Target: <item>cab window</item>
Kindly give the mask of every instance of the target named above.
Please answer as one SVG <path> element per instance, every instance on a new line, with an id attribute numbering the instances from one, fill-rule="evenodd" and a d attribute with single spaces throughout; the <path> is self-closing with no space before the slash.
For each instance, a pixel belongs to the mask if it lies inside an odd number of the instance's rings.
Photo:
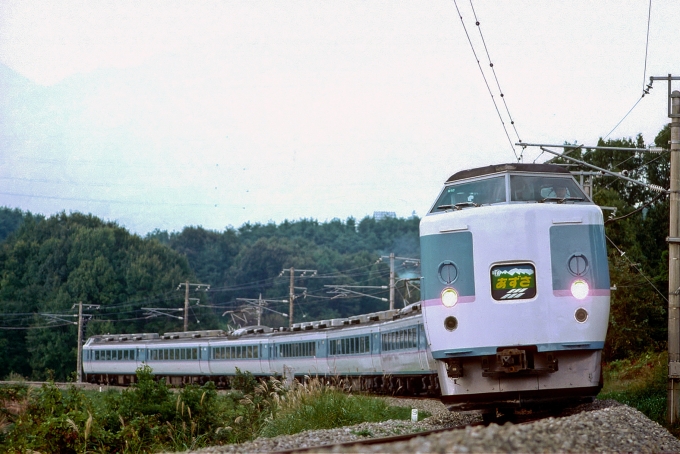
<path id="1" fill-rule="evenodd" d="M 506 202 L 505 176 L 499 176 L 481 180 L 473 181 L 452 185 L 446 186 L 431 211 L 434 213 L 453 209 L 456 210 L 464 208 Z"/>

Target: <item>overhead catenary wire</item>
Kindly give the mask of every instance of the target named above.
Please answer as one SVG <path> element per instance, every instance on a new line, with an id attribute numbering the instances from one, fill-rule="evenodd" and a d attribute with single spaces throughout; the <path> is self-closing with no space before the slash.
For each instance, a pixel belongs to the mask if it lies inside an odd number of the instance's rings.
<path id="1" fill-rule="evenodd" d="M 649 94 L 649 90 L 652 88 L 651 83 L 648 86 L 646 83 L 646 73 L 648 57 L 649 41 L 649 36 L 651 20 L 651 12 L 652 0 L 649 0 L 648 14 L 647 27 L 644 62 L 643 75 L 643 82 L 642 93 L 641 95 L 629 110 L 623 117 L 609 132 L 604 138 L 603 140 L 606 140 L 630 114 L 645 96 L 647 94 Z"/>
<path id="2" fill-rule="evenodd" d="M 520 158 L 515 149 L 512 141 L 506 127 L 505 122 L 496 102 L 493 92 L 490 86 L 474 47 L 473 43 L 464 21 L 463 17 L 457 4 L 457 0 L 453 0 L 456 9 L 473 54 L 483 78 L 484 82 L 491 97 L 492 101 L 502 125 L 509 144 L 516 159 L 519 163 Z"/>
<path id="3" fill-rule="evenodd" d="M 625 257 L 629 263 L 651 286 L 667 303 L 669 302 L 667 298 L 652 282 L 640 269 L 637 265 L 631 261 L 629 257 L 625 255 L 625 252 L 620 249 L 609 237 L 605 235 L 606 238 L 619 253 L 621 257 Z"/>
<path id="4" fill-rule="evenodd" d="M 518 142 L 522 142 L 522 141 L 516 127 L 515 122 L 513 119 L 506 101 L 504 93 L 502 89 L 492 61 L 482 32 L 480 23 L 473 5 L 472 0 L 470 0 L 471 7 L 480 35 L 487 57 L 489 61 L 489 65 L 493 74 L 501 97 L 506 110 L 508 117 L 517 137 Z M 520 158 L 521 160 L 521 153 Z"/>

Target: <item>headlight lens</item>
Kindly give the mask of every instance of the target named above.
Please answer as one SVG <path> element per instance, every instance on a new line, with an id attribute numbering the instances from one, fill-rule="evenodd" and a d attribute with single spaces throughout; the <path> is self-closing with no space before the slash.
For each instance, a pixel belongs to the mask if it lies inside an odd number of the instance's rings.
<path id="1" fill-rule="evenodd" d="M 458 301 L 458 294 L 456 290 L 452 288 L 445 288 L 441 294 L 441 300 L 445 307 L 453 307 Z"/>
<path id="2" fill-rule="evenodd" d="M 589 285 L 585 280 L 579 279 L 573 282 L 571 286 L 571 292 L 573 296 L 577 299 L 582 300 L 588 296 L 589 292 Z"/>

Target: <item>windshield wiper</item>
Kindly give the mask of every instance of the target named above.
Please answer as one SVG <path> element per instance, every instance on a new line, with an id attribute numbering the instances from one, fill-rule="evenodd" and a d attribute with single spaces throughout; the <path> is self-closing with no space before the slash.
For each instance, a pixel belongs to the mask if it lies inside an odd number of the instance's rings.
<path id="1" fill-rule="evenodd" d="M 440 210 L 450 210 L 452 209 L 457 210 L 461 210 L 462 208 L 469 207 L 477 207 L 481 206 L 481 205 L 474 202 L 459 202 L 454 205 L 448 204 L 440 205 L 435 209 Z"/>
<path id="2" fill-rule="evenodd" d="M 480 205 L 474 202 L 459 202 L 461 203 L 456 203 L 453 207 L 454 210 L 460 210 L 465 207 L 479 207 Z"/>
<path id="3" fill-rule="evenodd" d="M 582 201 L 585 199 L 581 197 L 566 197 L 562 198 L 558 197 L 546 197 L 539 201 L 539 203 L 543 203 L 547 201 L 550 202 L 556 202 L 559 204 L 563 203 L 567 201 Z"/>

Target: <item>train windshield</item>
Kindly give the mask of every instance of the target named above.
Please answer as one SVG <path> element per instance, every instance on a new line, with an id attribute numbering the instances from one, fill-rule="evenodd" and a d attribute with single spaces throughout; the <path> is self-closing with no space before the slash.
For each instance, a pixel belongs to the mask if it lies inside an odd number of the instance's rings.
<path id="1" fill-rule="evenodd" d="M 502 203 L 506 202 L 505 176 L 499 176 L 480 180 L 473 181 L 445 187 L 442 193 L 433 207 L 432 212 L 443 211 L 453 209 L 459 209 L 467 207 L 473 207 L 495 203 Z"/>
<path id="2" fill-rule="evenodd" d="M 521 175 L 510 175 L 511 201 L 550 202 L 560 203 L 571 202 L 589 202 L 588 198 L 573 179 L 569 177 L 552 177 Z"/>

